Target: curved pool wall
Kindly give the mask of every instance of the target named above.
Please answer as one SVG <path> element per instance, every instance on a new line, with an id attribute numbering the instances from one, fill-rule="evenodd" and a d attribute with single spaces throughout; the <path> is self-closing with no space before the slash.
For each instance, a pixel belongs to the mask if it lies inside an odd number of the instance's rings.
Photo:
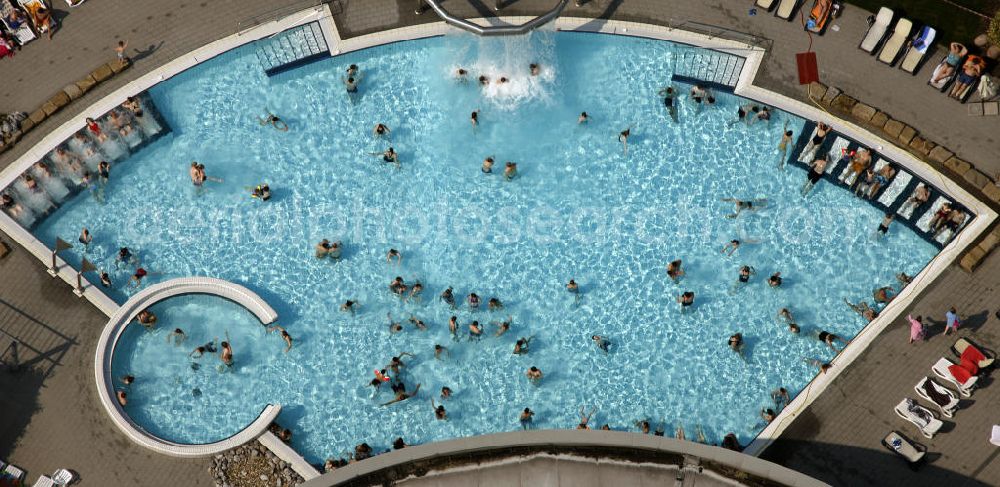
<path id="1" fill-rule="evenodd" d="M 947 194 L 974 213 L 977 217 L 921 271 L 914 284 L 905 288 L 877 319 L 861 330 L 850 345 L 833 360 L 835 366 L 830 372 L 814 378 L 773 423 L 764 429 L 747 449 L 747 453 L 758 454 L 855 359 L 888 324 L 985 229 L 996 219 L 996 213 L 922 161 L 852 123 L 836 119 L 818 108 L 754 86 L 752 82 L 764 54 L 763 50 L 744 44 L 654 25 L 602 20 L 563 18 L 556 20 L 557 29 L 644 37 L 672 41 L 744 56 L 746 60 L 734 93 L 773 106 L 810 120 L 833 120 L 838 132 L 877 149 L 882 154 L 938 188 L 947 188 Z M 337 32 L 324 5 L 288 17 L 215 42 L 184 56 L 129 84 L 83 111 L 78 118 L 102 114 L 124 101 L 127 96 L 138 93 L 201 62 L 231 49 L 297 25 L 318 20 L 330 31 Z M 342 41 L 335 35 L 329 38 L 333 55 L 386 43 L 441 35 L 454 31 L 442 22 L 398 29 Z M 42 156 L 79 129 L 80 122 L 70 122 L 54 131 L 0 174 L 0 187 L 6 187 Z M 51 258 L 51 250 L 5 214 L 0 214 L 0 228 L 47 265 Z M 120 306 L 87 281 L 83 295 L 110 317 L 117 312 Z M 62 259 L 56 258 L 56 274 L 68 283 L 75 284 L 77 274 Z M 102 402 L 115 404 L 108 388 L 99 388 Z M 145 446 L 167 453 L 150 444 L 139 442 Z M 511 18 L 515 23 L 525 18 Z"/>
<path id="2" fill-rule="evenodd" d="M 173 297 L 190 294 L 202 294 L 221 297 L 240 305 L 250 312 L 264 325 L 272 323 L 277 319 L 277 313 L 261 298 L 245 287 L 218 279 L 203 277 L 175 279 L 152 285 L 133 296 L 116 310 L 103 330 L 99 339 L 95 356 L 94 370 L 101 403 L 117 427 L 133 441 L 159 453 L 180 457 L 199 457 L 215 454 L 243 444 L 260 436 L 277 417 L 281 409 L 281 405 L 267 404 L 254 421 L 231 436 L 211 443 L 195 445 L 182 444 L 162 439 L 148 432 L 132 420 L 117 401 L 112 369 L 115 347 L 126 329 L 140 311 Z"/>

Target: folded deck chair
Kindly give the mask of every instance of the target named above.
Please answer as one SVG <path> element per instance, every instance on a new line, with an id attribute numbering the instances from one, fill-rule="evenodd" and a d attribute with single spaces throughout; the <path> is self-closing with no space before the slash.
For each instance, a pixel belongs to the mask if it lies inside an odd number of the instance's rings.
<path id="1" fill-rule="evenodd" d="M 775 15 L 783 19 L 790 21 L 793 14 L 799 4 L 799 0 L 779 0 L 779 3 Z"/>
<path id="2" fill-rule="evenodd" d="M 895 452 L 911 463 L 916 463 L 923 459 L 926 452 L 918 448 L 906 439 L 899 433 L 895 431 L 891 431 L 882 441 L 883 445 L 890 450 Z"/>
<path id="3" fill-rule="evenodd" d="M 935 29 L 925 25 L 911 42 L 899 65 L 900 69 L 915 75 L 921 64 L 929 53 L 936 35 Z"/>
<path id="4" fill-rule="evenodd" d="M 9 0 L 0 0 L 0 15 L 2 15 L 2 22 L 7 31 L 13 33 L 19 44 L 23 45 L 32 40 L 36 39 L 36 36 L 30 25 L 30 19 L 20 25 L 15 29 L 11 27 L 7 20 L 10 13 L 17 10 Z"/>
<path id="5" fill-rule="evenodd" d="M 894 15 L 892 10 L 883 6 L 871 22 L 866 33 L 859 46 L 863 51 L 874 54 L 884 38 L 892 21 Z"/>
<path id="6" fill-rule="evenodd" d="M 762 8 L 766 11 L 770 11 L 775 5 L 775 0 L 756 0 L 755 5 Z"/>
<path id="7" fill-rule="evenodd" d="M 893 65 L 899 56 L 911 33 L 912 27 L 912 22 L 904 18 L 902 18 L 897 21 L 892 33 L 884 43 L 878 56 L 878 60 L 887 64 Z"/>
<path id="8" fill-rule="evenodd" d="M 943 380 L 950 383 L 955 386 L 961 396 L 966 397 L 970 397 L 978 379 L 977 376 L 971 374 L 965 369 L 955 364 L 946 358 L 942 358 L 932 366 L 932 371 Z"/>
<path id="9" fill-rule="evenodd" d="M 815 0 L 814 5 L 810 13 L 805 29 L 815 33 L 822 33 L 830 16 L 833 4 L 833 0 Z"/>
<path id="10" fill-rule="evenodd" d="M 951 391 L 938 383 L 931 378 L 926 377 L 916 384 L 914 388 L 918 395 L 927 401 L 937 406 L 945 417 L 952 417 L 960 402 L 957 396 Z"/>
<path id="11" fill-rule="evenodd" d="M 910 422 L 916 426 L 922 435 L 928 438 L 933 438 L 934 434 L 942 427 L 943 422 L 934 417 L 933 413 L 928 409 L 920 405 L 911 398 L 905 398 L 895 408 L 895 412 L 902 418 Z"/>
<path id="12" fill-rule="evenodd" d="M 951 348 L 956 355 L 963 359 L 967 358 L 977 364 L 980 369 L 990 367 L 994 362 L 994 357 L 981 347 L 977 346 L 965 338 L 959 338 Z"/>
<path id="13" fill-rule="evenodd" d="M 27 12 L 28 16 L 38 33 L 41 34 L 46 32 L 46 27 L 34 24 L 35 13 L 41 8 L 47 8 L 43 0 L 18 0 L 18 4 Z M 50 15 L 50 25 L 55 28 L 55 18 Z"/>

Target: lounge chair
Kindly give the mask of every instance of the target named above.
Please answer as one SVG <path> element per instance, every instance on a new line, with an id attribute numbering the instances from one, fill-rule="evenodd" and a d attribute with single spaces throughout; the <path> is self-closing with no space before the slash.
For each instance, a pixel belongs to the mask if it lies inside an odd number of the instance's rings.
<path id="1" fill-rule="evenodd" d="M 941 76 L 949 66 L 946 64 L 947 56 L 944 57 L 936 67 L 928 81 L 929 85 L 942 92 L 946 92 L 956 77 L 957 72 L 957 68 L 952 68 L 952 71 L 948 74 L 942 77 Z M 934 80 L 940 77 L 937 81 Z M 960 60 L 960 66 L 962 60 Z"/>
<path id="2" fill-rule="evenodd" d="M 882 441 L 883 445 L 890 450 L 895 452 L 904 458 L 911 464 L 915 464 L 921 461 L 924 457 L 926 452 L 925 449 L 920 449 L 901 435 L 899 432 L 891 431 Z"/>
<path id="3" fill-rule="evenodd" d="M 755 5 L 758 7 L 762 8 L 766 11 L 770 11 L 774 8 L 776 0 L 756 0 Z"/>
<path id="4" fill-rule="evenodd" d="M 883 6 L 875 17 L 869 17 L 869 26 L 864 37 L 858 47 L 868 53 L 873 54 L 877 51 L 885 37 L 894 15 L 893 11 Z"/>
<path id="5" fill-rule="evenodd" d="M 978 346 L 974 344 L 966 338 L 959 338 L 951 348 L 954 353 L 962 359 L 968 359 L 973 362 L 981 369 L 990 367 L 994 362 L 994 357 L 982 347 Z"/>
<path id="6" fill-rule="evenodd" d="M 42 475 L 36 481 L 31 487 L 56 487 L 57 485 L 52 479 L 46 476 Z"/>
<path id="7" fill-rule="evenodd" d="M 76 480 L 76 476 L 70 471 L 66 469 L 58 469 L 52 474 L 52 478 L 56 485 L 63 486 L 67 486 L 71 484 Z"/>
<path id="8" fill-rule="evenodd" d="M 928 409 L 920 405 L 914 400 L 910 398 L 905 398 L 894 408 L 897 415 L 915 425 L 923 436 L 930 439 L 942 427 L 943 422 L 934 417 L 933 413 Z"/>
<path id="9" fill-rule="evenodd" d="M 959 365 L 955 364 L 946 358 L 942 358 L 932 366 L 932 371 L 939 377 L 955 386 L 961 396 L 966 397 L 971 396 L 973 390 L 978 380 L 978 377 Z"/>
<path id="10" fill-rule="evenodd" d="M 13 465 L 8 464 L 0 473 L 0 477 L 11 478 L 17 480 L 23 480 L 25 475 L 24 471 Z"/>
<path id="11" fill-rule="evenodd" d="M 809 18 L 806 24 L 805 29 L 812 32 L 821 34 L 824 30 L 831 13 L 833 5 L 833 0 L 815 0 L 814 5 L 810 13 Z"/>
<path id="12" fill-rule="evenodd" d="M 8 21 L 8 16 L 13 12 L 19 12 L 9 0 L 0 0 L 0 15 L 3 15 L 0 19 L 7 31 L 12 33 L 14 38 L 18 41 L 19 44 L 23 45 L 37 38 L 30 25 L 30 19 L 28 19 L 16 28 L 12 28 Z"/>
<path id="13" fill-rule="evenodd" d="M 790 21 L 793 15 L 799 4 L 799 0 L 779 0 L 779 2 L 775 15 L 785 20 Z"/>
<path id="14" fill-rule="evenodd" d="M 904 18 L 900 18 L 896 23 L 891 36 L 884 42 L 881 50 L 878 56 L 878 60 L 891 66 L 895 63 L 907 41 L 911 33 L 912 27 L 912 22 Z"/>
<path id="15" fill-rule="evenodd" d="M 34 21 L 36 12 L 40 9 L 45 8 L 47 11 L 48 9 L 43 0 L 17 0 L 22 9 L 26 11 L 34 26 L 36 31 L 40 34 L 46 33 L 49 28 L 55 28 L 55 18 L 49 15 L 50 20 L 49 27 L 42 25 L 37 25 Z"/>
<path id="16" fill-rule="evenodd" d="M 957 396 L 950 390 L 939 384 L 931 378 L 926 377 L 914 386 L 916 393 L 925 400 L 937 406 L 945 417 L 952 417 L 960 402 Z"/>
<path id="17" fill-rule="evenodd" d="M 936 36 L 936 30 L 928 26 L 924 26 L 911 42 L 902 59 L 899 65 L 900 69 L 915 75 L 920 66 L 930 51 Z"/>

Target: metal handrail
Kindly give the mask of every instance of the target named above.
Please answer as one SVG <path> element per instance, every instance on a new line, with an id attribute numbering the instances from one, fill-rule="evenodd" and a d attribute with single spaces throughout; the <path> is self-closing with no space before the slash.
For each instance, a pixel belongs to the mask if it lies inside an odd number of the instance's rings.
<path id="1" fill-rule="evenodd" d="M 763 47 L 772 43 L 771 39 L 744 32 L 710 24 L 690 20 L 686 20 L 675 22 L 672 18 L 667 21 L 667 27 L 671 29 L 682 29 L 707 35 L 709 39 L 718 38 L 736 41 L 755 47 Z"/>
<path id="2" fill-rule="evenodd" d="M 481 36 L 496 36 L 524 34 L 553 20 L 559 16 L 570 0 L 559 0 L 558 4 L 547 12 L 521 25 L 487 26 L 482 26 L 452 15 L 438 4 L 438 0 L 424 0 L 435 12 L 439 17 L 447 23 L 454 26 Z"/>
<path id="3" fill-rule="evenodd" d="M 276 19 L 290 15 L 302 10 L 316 7 L 324 3 L 330 2 L 332 0 L 309 0 L 305 2 L 297 2 L 279 7 L 263 13 L 237 21 L 236 33 L 242 33 L 248 29 Z"/>

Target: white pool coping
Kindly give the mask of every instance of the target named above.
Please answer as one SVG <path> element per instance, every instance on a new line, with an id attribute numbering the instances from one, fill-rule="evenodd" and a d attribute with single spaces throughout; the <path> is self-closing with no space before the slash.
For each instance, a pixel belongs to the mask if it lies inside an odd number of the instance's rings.
<path id="1" fill-rule="evenodd" d="M 264 431 L 256 440 L 267 448 L 279 458 L 289 464 L 292 469 L 307 481 L 318 477 L 322 474 L 318 471 L 293 449 L 282 441 L 270 431 Z"/>
<path id="2" fill-rule="evenodd" d="M 277 313 L 261 298 L 245 287 L 219 279 L 204 277 L 174 279 L 152 285 L 134 295 L 114 312 L 101 334 L 95 355 L 94 370 L 99 398 L 114 424 L 133 441 L 156 452 L 172 456 L 190 458 L 216 454 L 243 444 L 260 436 L 277 417 L 281 409 L 280 405 L 268 404 L 251 424 L 228 438 L 209 444 L 192 445 L 176 443 L 159 438 L 134 423 L 117 401 L 115 385 L 111 370 L 115 347 L 120 337 L 139 312 L 157 303 L 175 296 L 190 294 L 203 294 L 222 297 L 241 305 L 256 316 L 264 326 L 277 319 Z"/>
<path id="3" fill-rule="evenodd" d="M 553 22 L 558 30 L 612 34 L 659 39 L 735 54 L 747 58 L 734 93 L 739 96 L 755 99 L 806 119 L 827 121 L 838 132 L 878 150 L 914 174 L 948 192 L 948 196 L 976 214 L 976 218 L 936 255 L 903 291 L 884 309 L 879 317 L 860 331 L 851 343 L 831 363 L 835 365 L 829 372 L 813 379 L 778 416 L 746 449 L 747 454 L 758 455 L 852 362 L 869 346 L 876 336 L 895 320 L 920 292 L 954 261 L 998 217 L 994 211 L 926 163 L 854 123 L 834 117 L 822 109 L 752 85 L 764 55 L 763 49 L 738 42 L 656 25 L 597 19 L 562 17 Z M 180 57 L 127 84 L 80 112 L 79 116 L 55 129 L 0 173 L 0 189 L 9 186 L 19 175 L 82 127 L 84 117 L 98 117 L 123 102 L 127 97 L 141 92 L 194 66 L 235 48 L 305 23 L 318 21 L 325 36 L 332 56 L 388 43 L 463 32 L 443 21 L 389 30 L 345 40 L 341 40 L 328 6 L 323 4 L 215 41 Z M 0 228 L 48 266 L 51 259 L 51 250 L 7 215 L 0 211 Z M 84 296 L 105 314 L 112 316 L 120 311 L 118 305 L 84 278 Z M 75 285 L 77 273 L 58 257 L 56 274 L 68 283 Z M 119 409 L 111 394 L 100 393 L 102 402 L 114 418 Z M 525 21 L 531 17 L 505 17 L 501 20 L 517 23 Z M 107 379 L 98 374 L 100 390 L 107 392 Z M 483 23 L 496 20 L 472 19 Z M 102 344 L 106 347 L 106 337 L 102 337 Z"/>

